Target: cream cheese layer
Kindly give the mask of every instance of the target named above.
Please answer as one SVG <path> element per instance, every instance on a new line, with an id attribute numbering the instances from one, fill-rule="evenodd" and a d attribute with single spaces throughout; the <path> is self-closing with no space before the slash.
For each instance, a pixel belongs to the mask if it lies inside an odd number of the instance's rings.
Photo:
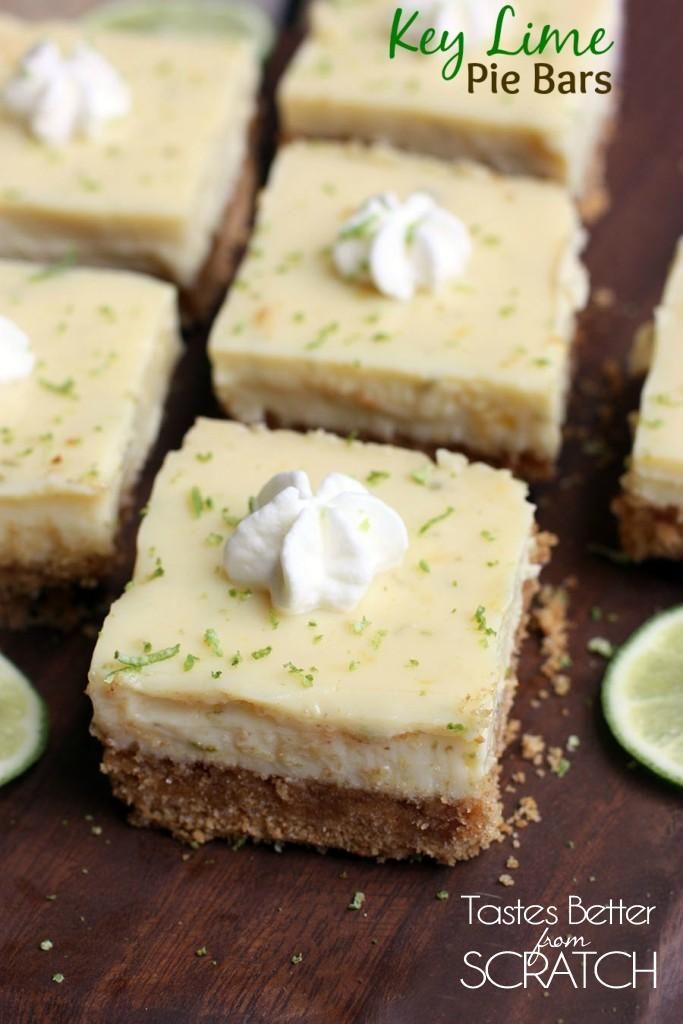
<path id="1" fill-rule="evenodd" d="M 683 239 L 679 243 L 661 306 L 656 310 L 653 356 L 642 399 L 631 466 L 626 482 L 627 489 L 650 504 L 662 507 L 683 506 Z"/>
<path id="2" fill-rule="evenodd" d="M 131 94 L 129 114 L 106 125 L 94 138 L 76 138 L 57 148 L 38 143 L 8 109 L 0 109 L 0 255 L 39 259 L 62 255 L 67 248 L 77 249 L 80 261 L 152 271 L 171 277 L 183 286 L 191 284 L 208 254 L 214 234 L 237 181 L 246 151 L 248 127 L 254 108 L 259 66 L 253 47 L 245 41 L 227 39 L 216 42 L 98 32 L 86 37 L 124 78 Z M 83 39 L 74 23 L 26 23 L 0 16 L 0 84 L 10 79 L 21 57 L 32 45 L 49 38 L 69 53 Z"/>
<path id="3" fill-rule="evenodd" d="M 254 422 L 273 412 L 285 422 L 342 431 L 370 430 L 386 439 L 402 435 L 451 444 L 492 456 L 527 453 L 544 462 L 553 461 L 560 448 L 576 313 L 587 299 L 587 277 L 578 255 L 584 236 L 566 192 L 552 184 L 498 176 L 472 164 L 448 164 L 387 149 L 302 141 L 282 149 L 261 200 L 257 229 L 237 280 L 212 330 L 210 345 L 216 391 L 224 404 L 237 418 Z M 336 272 L 330 250 L 343 223 L 370 197 L 390 189 L 401 198 L 422 190 L 467 225 L 472 251 L 460 276 L 431 292 L 418 292 L 406 302 L 385 296 L 363 283 L 345 279 Z"/>
<path id="4" fill-rule="evenodd" d="M 89 685 L 96 731 L 115 748 L 139 747 L 145 754 L 187 763 L 198 760 L 274 775 L 325 781 L 412 797 L 442 796 L 455 799 L 474 794 L 496 761 L 495 735 L 521 614 L 523 585 L 537 570 L 532 566 L 534 514 L 523 485 L 509 474 L 442 452 L 435 463 L 415 451 L 346 441 L 321 433 L 303 435 L 201 419 L 189 434 L 181 451 L 170 454 L 157 480 L 138 540 L 138 557 L 132 582 L 110 611 L 94 653 Z M 378 576 L 351 612 L 317 610 L 309 616 L 275 612 L 267 593 L 240 588 L 226 577 L 222 564 L 222 547 L 266 479 L 295 467 L 308 473 L 313 489 L 331 471 L 352 475 L 399 512 L 408 529 L 409 547 L 401 565 Z"/>
<path id="5" fill-rule="evenodd" d="M 112 549 L 122 492 L 132 484 L 157 433 L 170 373 L 180 350 L 174 287 L 128 272 L 53 268 L 15 261 L 0 261 L 0 309 L 28 336 L 36 362 L 31 373 L 21 379 L 0 383 L 0 564 L 37 565 L 69 553 L 97 554 Z"/>

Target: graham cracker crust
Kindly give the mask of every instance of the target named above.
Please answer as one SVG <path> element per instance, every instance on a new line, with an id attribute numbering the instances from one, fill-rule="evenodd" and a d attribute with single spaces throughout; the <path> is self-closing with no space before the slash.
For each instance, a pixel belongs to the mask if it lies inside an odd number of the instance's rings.
<path id="1" fill-rule="evenodd" d="M 424 855 L 448 866 L 471 858 L 500 838 L 503 823 L 498 780 L 500 768 L 496 763 L 482 783 L 477 796 L 453 801 L 442 798 L 409 800 L 382 793 L 278 776 L 263 777 L 251 771 L 202 762 L 181 763 L 144 754 L 136 748 L 117 749 L 102 736 L 105 747 L 101 771 L 109 777 L 115 796 L 131 807 L 130 823 L 167 829 L 179 840 L 202 844 L 215 838 L 249 837 L 256 840 L 309 844 L 322 849 L 335 848 L 362 856 L 400 860 Z M 540 584 L 533 578 L 525 584 L 523 613 L 520 620 L 512 662 L 497 711 L 496 738 L 498 757 L 504 751 L 507 720 L 517 687 L 516 669 L 521 646 L 526 635 L 531 604 Z M 545 564 L 556 541 L 552 535 L 541 533 L 536 536 L 535 562 Z"/>
<path id="2" fill-rule="evenodd" d="M 659 558 L 673 560 L 683 560 L 683 507 L 672 506 L 668 507 L 655 506 L 629 492 L 625 492 L 612 503 L 612 510 L 618 519 L 621 542 L 625 552 L 637 563 L 650 558 Z"/>
<path id="3" fill-rule="evenodd" d="M 103 609 L 97 591 L 103 580 L 120 566 L 124 557 L 124 546 L 118 542 L 134 512 L 135 489 L 151 452 L 152 443 L 134 479 L 121 495 L 117 535 L 108 551 L 92 554 L 64 551 L 60 557 L 53 556 L 49 562 L 31 565 L 21 562 L 0 564 L 0 629 L 16 630 L 39 626 L 69 631 L 92 617 L 99 617 Z"/>
<path id="4" fill-rule="evenodd" d="M 479 798 L 451 803 L 437 799 L 412 802 L 377 793 L 279 777 L 264 778 L 248 771 L 201 763 L 183 764 L 147 757 L 136 751 L 105 749 L 102 771 L 109 776 L 115 796 L 134 807 L 130 820 L 133 825 L 156 826 L 170 830 L 176 838 L 200 844 L 210 840 L 245 835 L 257 840 L 282 841 L 342 849 L 361 856 L 398 859 L 425 855 L 447 864 L 473 857 L 497 838 L 499 816 L 497 770 L 490 773 Z"/>
<path id="5" fill-rule="evenodd" d="M 96 592 L 105 578 L 117 570 L 124 558 L 125 547 L 119 541 L 135 510 L 135 491 L 161 427 L 160 423 L 155 437 L 150 445 L 134 479 L 127 484 L 120 497 L 118 525 L 109 550 L 95 554 L 81 553 L 65 550 L 60 557 L 52 556 L 49 562 L 31 565 L 21 562 L 0 564 L 0 629 L 17 630 L 40 626 L 66 631 L 102 615 L 104 611 L 102 596 Z"/>
<path id="6" fill-rule="evenodd" d="M 110 555 L 65 557 L 59 561 L 31 568 L 21 565 L 0 566 L 0 628 L 13 630 L 37 626 L 47 626 L 66 630 L 78 625 L 87 615 L 97 610 L 98 602 L 94 590 L 102 580 L 118 563 L 118 557 L 114 551 Z"/>

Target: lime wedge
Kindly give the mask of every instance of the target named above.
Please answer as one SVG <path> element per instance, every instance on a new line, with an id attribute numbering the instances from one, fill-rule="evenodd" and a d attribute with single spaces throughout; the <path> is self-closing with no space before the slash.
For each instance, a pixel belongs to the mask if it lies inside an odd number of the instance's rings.
<path id="1" fill-rule="evenodd" d="M 264 10 L 248 0 L 114 0 L 89 11 L 83 16 L 83 22 L 88 28 L 138 33 L 216 36 L 225 34 L 252 39 L 261 55 L 266 56 L 272 47 L 274 36 L 273 24 Z"/>
<path id="2" fill-rule="evenodd" d="M 45 704 L 25 677 L 10 661 L 0 654 L 0 785 L 7 783 L 28 769 L 42 754 L 46 745 L 48 729 L 48 718 Z"/>
<path id="3" fill-rule="evenodd" d="M 602 686 L 602 704 L 609 727 L 620 744 L 639 762 L 677 786 L 683 786 L 683 607 L 678 607 L 654 617 L 644 624 L 621 649 L 610 665 Z"/>

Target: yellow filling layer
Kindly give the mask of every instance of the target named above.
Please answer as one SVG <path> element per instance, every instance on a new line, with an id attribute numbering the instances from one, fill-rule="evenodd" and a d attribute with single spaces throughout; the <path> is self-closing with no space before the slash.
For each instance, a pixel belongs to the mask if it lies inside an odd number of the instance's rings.
<path id="1" fill-rule="evenodd" d="M 189 433 L 182 451 L 169 455 L 157 482 L 138 540 L 138 557 L 132 584 L 109 612 L 94 655 L 89 686 L 96 728 L 117 747 L 137 745 L 148 754 L 183 761 L 201 760 L 300 778 L 316 778 L 409 796 L 441 794 L 455 799 L 475 792 L 494 762 L 496 718 L 520 620 L 523 584 L 531 575 L 533 513 L 524 485 L 505 473 L 441 452 L 436 464 L 415 451 L 343 441 L 326 434 L 300 435 L 203 420 Z M 353 475 L 403 515 L 411 545 L 401 567 L 377 577 L 359 605 L 350 613 L 319 611 L 303 617 L 274 613 L 268 595 L 240 590 L 224 576 L 221 547 L 252 496 L 274 473 L 291 468 L 307 470 L 314 488 L 330 470 Z"/>
<path id="2" fill-rule="evenodd" d="M 577 255 L 584 237 L 569 199 L 560 187 L 535 181 L 503 178 L 470 164 L 451 165 L 382 148 L 368 149 L 350 145 L 305 142 L 289 145 L 280 154 L 261 202 L 257 230 L 239 276 L 214 326 L 209 344 L 216 389 L 224 405 L 241 420 L 256 421 L 273 412 L 286 424 L 298 423 L 346 432 L 369 429 L 384 438 L 406 435 L 422 440 L 464 446 L 490 456 L 525 453 L 552 462 L 560 448 L 576 311 L 587 301 L 587 277 Z M 406 303 L 385 297 L 372 288 L 339 277 L 328 251 L 345 219 L 373 195 L 389 189 L 404 199 L 417 190 L 431 192 L 440 205 L 465 221 L 472 237 L 473 253 L 463 276 L 434 293 L 422 292 Z"/>
<path id="3" fill-rule="evenodd" d="M 486 162 L 505 172 L 540 174 L 567 183 L 574 194 L 583 194 L 589 185 L 596 152 L 614 109 L 623 11 L 622 0 L 575 0 L 570 4 L 552 0 L 516 0 L 516 18 L 506 18 L 501 47 L 513 51 L 519 46 L 529 20 L 535 24 L 535 40 L 547 21 L 563 35 L 577 28 L 584 47 L 598 27 L 606 29 L 604 45 L 613 40 L 616 45 L 605 55 L 576 57 L 568 46 L 561 55 L 548 51 L 537 57 L 486 56 L 485 50 L 492 44 L 499 4 L 491 4 L 491 23 L 483 42 L 466 37 L 463 67 L 455 81 L 442 80 L 442 65 L 454 59 L 455 49 L 429 57 L 399 48 L 394 60 L 389 59 L 390 28 L 395 8 L 402 6 L 405 20 L 420 4 L 393 5 L 385 0 L 319 0 L 313 5 L 311 30 L 284 79 L 280 93 L 280 107 L 286 133 L 322 137 L 352 137 L 390 142 L 401 147 L 449 158 L 465 156 Z M 468 92 L 467 62 L 497 65 L 498 83 L 509 70 L 520 74 L 519 94 L 492 91 L 490 80 Z M 559 72 L 571 73 L 578 85 L 582 72 L 611 72 L 613 92 L 596 95 L 594 77 L 588 80 L 585 94 L 559 92 Z M 555 91 L 547 95 L 535 93 L 535 62 L 549 63 L 554 70 Z M 429 26 L 428 17 L 418 21 L 423 30 Z"/>
<path id="4" fill-rule="evenodd" d="M 163 273 L 185 286 L 191 284 L 210 250 L 211 241 L 236 182 L 247 148 L 247 128 L 253 112 L 259 69 L 254 50 L 248 42 L 229 39 L 213 42 L 108 33 L 88 34 L 88 39 L 124 78 L 132 94 L 131 114 L 108 124 L 96 139 L 76 139 L 58 148 L 39 144 L 10 113 L 0 107 L 0 255 L 40 259 L 61 255 L 68 247 L 77 250 L 81 261 Z M 0 84 L 10 78 L 23 52 L 42 39 L 55 40 L 69 52 L 82 36 L 78 28 L 64 23 L 26 23 L 0 16 Z"/>
<path id="5" fill-rule="evenodd" d="M 627 478 L 627 488 L 653 505 L 664 507 L 683 505 L 683 239 L 679 244 L 661 305 L 656 312 L 653 356 L 642 399 L 630 473 Z"/>
<path id="6" fill-rule="evenodd" d="M 122 494 L 132 484 L 157 433 L 170 375 L 180 348 L 174 287 L 126 272 L 71 269 L 57 272 L 32 264 L 0 260 L 0 310 L 27 334 L 37 361 L 32 375 L 21 380 L 0 384 L 0 564 L 40 565 L 54 557 L 111 553 Z"/>

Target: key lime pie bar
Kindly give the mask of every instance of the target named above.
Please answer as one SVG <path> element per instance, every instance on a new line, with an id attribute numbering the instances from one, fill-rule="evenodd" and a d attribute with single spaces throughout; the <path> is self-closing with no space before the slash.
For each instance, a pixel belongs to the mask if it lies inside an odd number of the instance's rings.
<path id="1" fill-rule="evenodd" d="M 182 288 L 191 311 L 201 312 L 215 302 L 230 273 L 250 216 L 253 181 L 248 139 L 259 75 L 259 60 L 251 42 L 229 38 L 215 43 L 177 37 L 85 32 L 74 23 L 27 23 L 0 15 L 0 255 L 35 259 L 58 258 L 75 251 L 80 262 L 144 271 L 170 279 Z"/>
<path id="2" fill-rule="evenodd" d="M 619 519 L 623 546 L 630 556 L 637 560 L 653 557 L 683 559 L 683 238 L 679 244 L 662 303 L 655 317 L 653 359 L 643 395 L 631 462 L 623 483 L 624 493 L 614 504 Z"/>
<path id="3" fill-rule="evenodd" d="M 141 528 L 134 579 L 109 612 L 94 654 L 88 691 L 94 706 L 93 730 L 105 745 L 103 769 L 139 824 L 158 825 L 194 843 L 232 834 L 334 847 L 364 855 L 400 858 L 423 853 L 446 863 L 473 856 L 498 836 L 501 820 L 497 772 L 528 605 L 547 552 L 547 538 L 536 533 L 525 485 L 505 472 L 441 451 L 434 463 L 417 452 L 340 439 L 322 432 L 305 435 L 200 419 L 179 451 L 167 456 Z"/>
<path id="4" fill-rule="evenodd" d="M 290 136 L 345 137 L 380 141 L 445 158 L 468 156 L 510 173 L 529 173 L 558 180 L 587 202 L 587 210 L 602 205 L 604 149 L 614 115 L 623 5 L 621 0 L 575 0 L 571 3 L 518 0 L 504 17 L 499 47 L 515 52 L 530 21 L 534 25 L 531 35 L 535 44 L 547 22 L 564 36 L 578 29 L 580 48 L 586 47 L 596 29 L 605 28 L 600 50 L 613 44 L 606 54 L 574 56 L 570 41 L 559 56 L 549 46 L 541 56 L 486 56 L 494 41 L 496 20 L 503 5 L 496 0 L 437 0 L 400 4 L 385 0 L 318 0 L 312 7 L 310 33 L 283 80 L 279 99 L 284 131 Z M 434 52 L 446 31 L 450 49 L 428 56 L 407 48 L 418 48 L 423 33 L 433 28 L 436 34 L 425 45 Z M 540 86 L 546 94 L 535 92 L 535 63 L 549 66 L 555 89 L 549 90 L 548 76 Z M 468 63 L 477 63 L 489 72 L 487 78 L 468 90 Z M 499 86 L 505 73 L 518 73 L 517 94 L 507 93 Z M 394 59 L 390 59 L 390 36 L 395 16 L 400 39 Z M 612 90 L 605 93 L 595 78 L 600 71 Z M 464 33 L 461 68 L 453 78 L 461 52 L 459 33 Z M 493 92 L 491 65 L 497 73 L 497 92 Z M 585 92 L 581 92 L 581 75 L 586 75 Z"/>
<path id="5" fill-rule="evenodd" d="M 283 425 L 302 425 L 413 442 L 445 444 L 538 476 L 549 473 L 560 450 L 576 315 L 587 299 L 587 277 L 578 255 L 584 236 L 567 194 L 555 184 L 500 176 L 471 163 L 449 164 L 380 147 L 300 141 L 282 149 L 261 202 L 256 233 L 235 284 L 213 328 L 210 344 L 215 389 L 225 409 L 247 423 L 272 416 Z"/>
<path id="6" fill-rule="evenodd" d="M 60 272 L 28 263 L 0 261 L 0 623 L 16 626 L 57 615 L 66 621 L 70 606 L 64 589 L 74 584 L 91 584 L 109 570 L 116 559 L 116 534 L 121 511 L 158 432 L 165 395 L 179 350 L 175 290 L 171 285 L 128 272 L 75 269 Z"/>

